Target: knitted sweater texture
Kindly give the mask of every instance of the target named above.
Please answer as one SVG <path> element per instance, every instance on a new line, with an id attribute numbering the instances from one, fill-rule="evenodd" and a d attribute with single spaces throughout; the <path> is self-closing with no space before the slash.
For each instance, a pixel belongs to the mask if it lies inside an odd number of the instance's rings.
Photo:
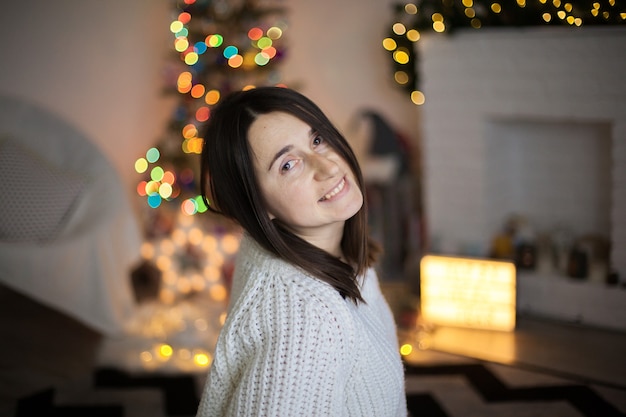
<path id="1" fill-rule="evenodd" d="M 247 236 L 242 241 L 236 265 L 228 317 L 220 334 L 198 411 L 197 417 L 230 416 L 258 416 L 403 417 L 407 416 L 403 372 L 392 313 L 381 293 L 376 272 L 371 268 L 361 279 L 361 293 L 366 302 L 358 305 L 342 298 L 334 288 L 270 254 Z"/>

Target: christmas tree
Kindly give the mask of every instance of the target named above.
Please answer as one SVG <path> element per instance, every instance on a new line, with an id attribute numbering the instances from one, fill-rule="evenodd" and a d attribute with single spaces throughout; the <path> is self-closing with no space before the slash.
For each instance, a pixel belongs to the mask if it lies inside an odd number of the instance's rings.
<path id="1" fill-rule="evenodd" d="M 136 162 L 136 170 L 146 176 L 137 186 L 137 193 L 146 199 L 144 226 L 147 240 L 174 239 L 175 246 L 185 246 L 185 255 L 175 259 L 181 267 L 195 273 L 206 253 L 188 245 L 195 242 L 199 245 L 205 240 L 204 232 L 213 232 L 217 239 L 233 226 L 209 213 L 197 218 L 196 214 L 206 212 L 206 207 L 199 193 L 199 157 L 204 139 L 199 136 L 200 126 L 210 118 L 211 110 L 227 93 L 262 85 L 280 85 L 280 74 L 276 68 L 284 54 L 281 44 L 285 28 L 284 9 L 273 2 L 254 0 L 233 1 L 219 0 L 183 0 L 177 2 L 170 28 L 173 35 L 171 64 L 167 72 L 167 93 L 177 94 L 180 99 L 163 139 Z M 154 260 L 156 247 L 147 244 L 144 257 Z M 180 277 L 169 279 L 185 290 L 190 286 L 180 283 Z M 171 300 L 174 295 L 162 290 L 162 299 Z M 171 269 L 157 263 L 157 268 L 165 273 Z M 199 230 L 194 232 L 197 236 L 192 239 L 189 230 Z"/>
<path id="2" fill-rule="evenodd" d="M 136 171 L 144 176 L 137 186 L 137 192 L 145 202 L 142 217 L 145 239 L 142 249 L 143 264 L 132 273 L 138 299 L 141 303 L 139 315 L 129 327 L 135 338 L 128 365 L 133 368 L 133 359 L 147 369 L 169 368 L 188 370 L 203 368 L 211 363 L 210 355 L 224 320 L 234 256 L 238 249 L 240 232 L 237 226 L 207 211 L 199 192 L 199 160 L 204 138 L 200 137 L 201 126 L 209 120 L 212 108 L 228 93 L 264 85 L 281 85 L 277 67 L 284 54 L 281 44 L 286 27 L 283 8 L 275 2 L 256 0 L 180 0 L 174 4 L 174 18 L 170 25 L 172 35 L 172 58 L 166 72 L 167 94 L 176 94 L 179 100 L 163 138 L 135 163 Z"/>

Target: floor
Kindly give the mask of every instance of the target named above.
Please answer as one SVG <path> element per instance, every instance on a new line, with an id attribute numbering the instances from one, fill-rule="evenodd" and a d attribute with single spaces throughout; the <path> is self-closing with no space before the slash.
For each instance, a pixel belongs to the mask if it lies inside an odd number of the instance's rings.
<path id="1" fill-rule="evenodd" d="M 509 333 L 453 328 L 432 328 L 400 332 L 401 343 L 409 343 L 416 347 L 405 359 L 409 363 L 420 365 L 437 362 L 473 358 L 521 371 L 539 371 L 543 374 L 607 388 L 618 393 L 626 392 L 626 333 L 554 322 L 528 317 L 520 317 L 515 332 Z M 70 318 L 65 316 L 4 287 L 0 288 L 0 416 L 12 416 L 15 400 L 48 386 L 87 377 L 97 362 L 97 352 L 102 340 L 101 336 Z M 617 399 L 622 412 L 626 412 L 626 400 Z"/>

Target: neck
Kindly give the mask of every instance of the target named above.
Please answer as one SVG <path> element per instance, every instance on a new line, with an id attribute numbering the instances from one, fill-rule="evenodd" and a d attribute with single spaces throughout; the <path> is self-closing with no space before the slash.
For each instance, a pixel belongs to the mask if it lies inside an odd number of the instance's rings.
<path id="1" fill-rule="evenodd" d="M 343 235 L 344 223 L 342 222 L 328 228 L 324 233 L 307 234 L 306 231 L 297 231 L 296 234 L 301 238 L 305 240 L 309 243 L 322 249 L 334 256 L 338 258 L 343 258 L 343 253 L 341 247 L 341 242 Z"/>

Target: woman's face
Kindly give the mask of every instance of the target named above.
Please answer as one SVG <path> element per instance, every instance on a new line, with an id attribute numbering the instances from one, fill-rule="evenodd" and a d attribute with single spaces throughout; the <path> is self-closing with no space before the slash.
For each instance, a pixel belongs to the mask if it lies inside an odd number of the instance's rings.
<path id="1" fill-rule="evenodd" d="M 248 138 L 253 154 L 255 172 L 271 218 L 278 218 L 297 235 L 307 241 L 332 253 L 337 252 L 345 221 L 356 214 L 363 205 L 363 196 L 349 166 L 324 139 L 308 125 L 296 117 L 284 112 L 271 112 L 257 117 L 248 130 Z"/>

